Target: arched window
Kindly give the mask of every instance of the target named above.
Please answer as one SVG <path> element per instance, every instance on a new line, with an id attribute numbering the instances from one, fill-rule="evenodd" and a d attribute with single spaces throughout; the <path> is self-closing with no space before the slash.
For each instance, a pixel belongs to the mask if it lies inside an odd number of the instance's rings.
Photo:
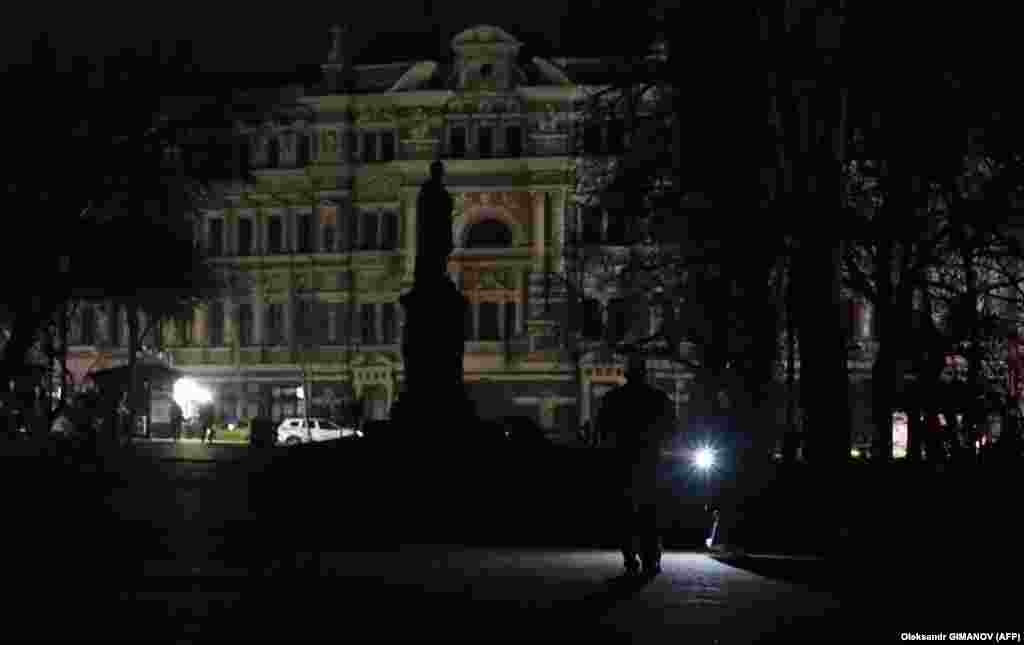
<path id="1" fill-rule="evenodd" d="M 502 248 L 511 247 L 513 242 L 511 229 L 503 223 L 494 219 L 487 219 L 473 225 L 468 232 L 465 245 L 466 248 Z"/>

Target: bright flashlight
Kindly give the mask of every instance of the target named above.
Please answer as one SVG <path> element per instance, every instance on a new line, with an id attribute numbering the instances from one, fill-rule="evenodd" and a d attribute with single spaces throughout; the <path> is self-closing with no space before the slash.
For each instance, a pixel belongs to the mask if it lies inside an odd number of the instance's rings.
<path id="1" fill-rule="evenodd" d="M 714 452 L 709 448 L 702 448 L 696 452 L 695 459 L 695 465 L 702 470 L 708 470 L 714 465 Z"/>

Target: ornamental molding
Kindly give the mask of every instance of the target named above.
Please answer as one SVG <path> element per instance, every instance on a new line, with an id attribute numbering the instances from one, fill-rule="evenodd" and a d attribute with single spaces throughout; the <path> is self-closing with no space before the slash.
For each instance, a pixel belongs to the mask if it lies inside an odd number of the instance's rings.
<path id="1" fill-rule="evenodd" d="M 491 114 L 497 115 L 504 114 L 518 114 L 524 110 L 525 102 L 516 94 L 492 92 L 473 92 L 457 95 L 446 103 L 445 110 L 448 115 Z"/>
<path id="2" fill-rule="evenodd" d="M 399 200 L 404 177 L 399 174 L 391 172 L 371 172 L 357 176 L 353 182 L 352 195 L 354 200 L 360 203 L 365 202 L 394 202 Z"/>

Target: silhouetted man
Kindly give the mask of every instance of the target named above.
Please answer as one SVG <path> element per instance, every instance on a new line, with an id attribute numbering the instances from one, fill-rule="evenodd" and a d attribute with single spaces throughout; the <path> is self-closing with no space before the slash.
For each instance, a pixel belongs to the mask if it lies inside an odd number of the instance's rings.
<path id="1" fill-rule="evenodd" d="M 658 484 L 657 471 L 663 445 L 673 431 L 673 408 L 667 395 L 646 383 L 646 359 L 638 353 L 630 356 L 626 372 L 627 383 L 612 390 L 604 397 L 598 419 L 598 431 L 612 441 L 614 478 L 622 493 L 619 503 L 620 513 L 621 547 L 627 574 L 638 574 L 642 563 L 644 574 L 655 575 L 660 572 L 661 548 L 656 501 Z"/>

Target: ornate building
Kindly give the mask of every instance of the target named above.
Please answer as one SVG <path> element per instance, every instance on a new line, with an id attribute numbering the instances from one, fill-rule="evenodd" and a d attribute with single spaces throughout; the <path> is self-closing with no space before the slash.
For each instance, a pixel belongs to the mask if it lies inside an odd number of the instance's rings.
<path id="1" fill-rule="evenodd" d="M 520 63 L 520 42 L 499 28 L 479 25 L 453 37 L 451 61 L 353 66 L 346 60 L 341 30 L 336 30 L 321 89 L 290 89 L 281 94 L 290 114 L 267 122 L 239 124 L 248 139 L 255 184 L 229 187 L 218 206 L 205 212 L 199 235 L 209 254 L 232 280 L 231 293 L 198 311 L 193 325 L 167 325 L 163 334 L 175 366 L 212 390 L 222 415 L 243 418 L 266 412 L 276 418 L 302 410 L 296 390 L 302 384 L 316 413 L 338 414 L 345 402 L 362 399 L 371 418 L 385 418 L 402 385 L 400 295 L 411 286 L 415 253 L 416 196 L 434 158 L 445 160 L 447 187 L 457 202 L 450 273 L 471 304 L 467 318 L 466 382 L 482 416 L 527 415 L 554 431 L 569 432 L 580 384 L 560 348 L 565 309 L 557 282 L 549 275 L 561 268 L 564 231 L 571 212 L 570 108 L 578 89 L 570 80 L 573 61 Z M 584 370 L 585 385 L 619 382 L 620 370 L 612 365 Z"/>

